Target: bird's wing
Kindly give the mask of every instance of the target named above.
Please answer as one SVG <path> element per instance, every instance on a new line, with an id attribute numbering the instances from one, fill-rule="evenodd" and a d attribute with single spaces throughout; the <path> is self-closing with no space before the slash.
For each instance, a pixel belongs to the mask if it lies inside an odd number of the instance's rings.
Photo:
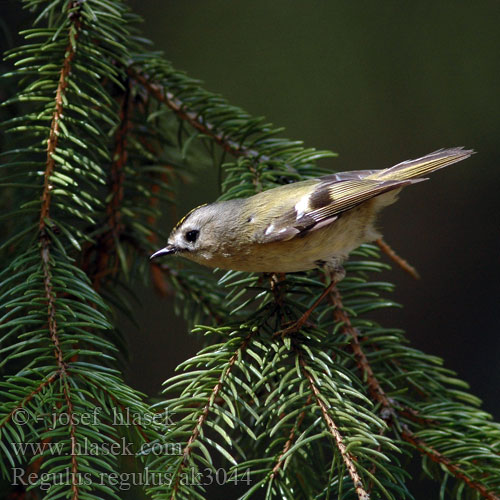
<path id="1" fill-rule="evenodd" d="M 359 171 L 356 176 L 353 175 L 344 180 L 339 180 L 339 174 L 323 177 L 313 190 L 301 197 L 292 209 L 274 218 L 267 226 L 259 238 L 259 242 L 264 243 L 289 240 L 333 223 L 344 212 L 351 209 L 368 200 L 385 192 L 396 189 L 424 179 L 388 180 L 380 180 L 361 178 Z"/>
<path id="2" fill-rule="evenodd" d="M 267 242 L 287 240 L 318 229 L 332 223 L 344 212 L 382 193 L 424 180 L 422 176 L 467 158 L 475 152 L 460 147 L 437 150 L 418 159 L 406 161 L 387 169 L 344 172 L 323 177 L 307 192 L 301 195 L 295 206 L 278 215 L 267 226 L 260 237 L 260 242 Z"/>

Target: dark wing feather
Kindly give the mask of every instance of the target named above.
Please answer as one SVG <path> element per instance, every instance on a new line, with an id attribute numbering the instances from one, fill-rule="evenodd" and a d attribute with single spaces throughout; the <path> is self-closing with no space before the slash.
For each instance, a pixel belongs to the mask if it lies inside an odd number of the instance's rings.
<path id="1" fill-rule="evenodd" d="M 401 180 L 386 180 L 382 181 L 373 179 L 360 178 L 356 175 L 350 176 L 346 175 L 345 180 L 339 180 L 339 174 L 323 177 L 313 190 L 303 199 L 298 199 L 295 208 L 277 216 L 266 228 L 263 235 L 259 238 L 262 243 L 290 240 L 295 237 L 303 235 L 332 223 L 344 212 L 351 209 L 368 200 L 385 192 L 399 188 L 423 179 Z M 368 174 L 374 171 L 364 171 Z"/>
<path id="2" fill-rule="evenodd" d="M 330 183 L 321 183 L 311 196 L 310 211 L 306 214 L 318 222 L 351 209 L 367 200 L 391 190 L 397 189 L 415 181 L 413 180 L 395 181 L 391 180 L 387 181 L 383 181 L 367 179 L 354 179 Z M 314 202 L 317 198 L 323 201 L 316 206 Z"/>

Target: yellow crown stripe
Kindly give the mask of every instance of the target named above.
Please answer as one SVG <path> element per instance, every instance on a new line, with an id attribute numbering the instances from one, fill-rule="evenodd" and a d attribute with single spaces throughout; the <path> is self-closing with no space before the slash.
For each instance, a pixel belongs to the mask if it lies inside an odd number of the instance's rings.
<path id="1" fill-rule="evenodd" d="M 178 229 L 186 220 L 191 214 L 200 208 L 205 206 L 209 204 L 208 203 L 204 203 L 190 210 L 185 216 L 181 218 L 175 226 L 173 230 L 174 231 Z"/>

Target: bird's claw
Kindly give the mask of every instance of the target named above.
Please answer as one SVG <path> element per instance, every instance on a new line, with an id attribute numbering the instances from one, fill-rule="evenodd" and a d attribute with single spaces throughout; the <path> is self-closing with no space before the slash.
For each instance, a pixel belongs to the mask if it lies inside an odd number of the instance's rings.
<path id="1" fill-rule="evenodd" d="M 279 336 L 283 338 L 294 333 L 297 333 L 303 326 L 307 326 L 314 327 L 315 325 L 311 322 L 301 318 L 295 321 L 290 321 L 281 325 L 285 327 L 272 334 L 274 337 Z"/>

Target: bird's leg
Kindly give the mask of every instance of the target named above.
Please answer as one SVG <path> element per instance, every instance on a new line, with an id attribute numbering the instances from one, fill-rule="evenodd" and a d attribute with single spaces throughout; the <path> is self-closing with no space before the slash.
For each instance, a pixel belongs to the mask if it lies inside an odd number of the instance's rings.
<path id="1" fill-rule="evenodd" d="M 401 268 L 413 277 L 413 278 L 417 279 L 421 278 L 418 272 L 411 264 L 401 257 L 381 238 L 378 238 L 375 242 L 379 247 L 383 253 L 384 253 L 394 262 Z"/>
<path id="2" fill-rule="evenodd" d="M 287 327 L 274 333 L 275 336 L 280 335 L 283 337 L 296 332 L 300 330 L 308 320 L 309 317 L 322 301 L 332 290 L 339 281 L 345 276 L 345 272 L 343 266 L 337 266 L 331 274 L 331 281 L 318 298 L 302 315 L 299 319 L 293 322 Z"/>
<path id="3" fill-rule="evenodd" d="M 275 293 L 277 292 L 279 288 L 279 284 L 284 281 L 286 277 L 286 273 L 272 273 L 265 276 L 269 276 L 270 281 L 271 285 L 271 290 Z"/>
<path id="4" fill-rule="evenodd" d="M 279 285 L 286 280 L 286 273 L 273 273 L 269 275 L 269 277 L 271 286 L 271 290 L 274 296 L 274 301 L 276 305 L 277 304 L 279 312 L 281 310 L 282 306 L 284 293 L 283 288 Z"/>

